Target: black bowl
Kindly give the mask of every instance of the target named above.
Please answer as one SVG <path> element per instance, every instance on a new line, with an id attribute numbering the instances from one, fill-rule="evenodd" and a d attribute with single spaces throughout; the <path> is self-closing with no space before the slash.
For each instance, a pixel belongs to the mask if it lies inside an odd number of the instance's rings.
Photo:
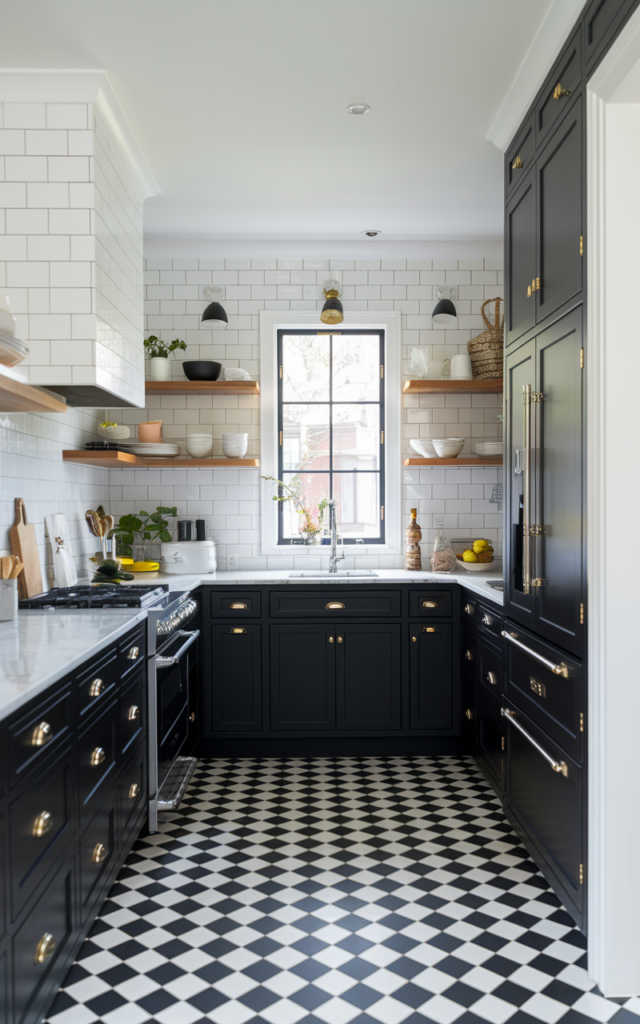
<path id="1" fill-rule="evenodd" d="M 210 360 L 196 360 L 192 361 L 184 361 L 182 364 L 184 372 L 188 380 L 193 381 L 215 381 L 219 378 L 222 368 L 222 364 L 218 362 Z"/>

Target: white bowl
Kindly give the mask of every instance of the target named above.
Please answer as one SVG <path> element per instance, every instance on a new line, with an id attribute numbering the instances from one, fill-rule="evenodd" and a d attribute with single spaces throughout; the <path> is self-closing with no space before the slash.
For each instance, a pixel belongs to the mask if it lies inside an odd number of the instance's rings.
<path id="1" fill-rule="evenodd" d="M 501 560 L 495 557 L 493 561 L 481 563 L 477 562 L 473 563 L 465 562 L 461 559 L 458 559 L 458 564 L 462 566 L 467 570 L 473 572 L 494 572 L 500 567 L 496 564 Z"/>
<path id="2" fill-rule="evenodd" d="M 464 446 L 465 438 L 432 438 L 434 447 L 439 458 L 454 458 L 458 456 Z"/>
<path id="3" fill-rule="evenodd" d="M 231 459 L 238 459 L 243 458 L 247 451 L 248 444 L 245 441 L 244 445 L 237 445 L 231 446 L 223 443 L 222 450 L 224 456 Z"/>
<path id="4" fill-rule="evenodd" d="M 188 455 L 193 458 L 203 459 L 211 456 L 213 449 L 213 440 L 212 436 L 205 438 L 200 438 L 193 440 L 191 435 L 186 438 L 186 450 Z"/>
<path id="5" fill-rule="evenodd" d="M 436 458 L 437 456 L 433 443 L 430 439 L 420 439 L 410 439 L 409 444 L 413 451 L 419 456 L 423 458 Z"/>

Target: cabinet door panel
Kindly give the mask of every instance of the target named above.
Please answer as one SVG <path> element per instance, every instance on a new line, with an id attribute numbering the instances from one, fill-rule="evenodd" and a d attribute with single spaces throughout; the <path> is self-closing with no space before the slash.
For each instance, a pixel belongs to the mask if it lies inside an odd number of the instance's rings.
<path id="1" fill-rule="evenodd" d="M 381 624 L 377 625 L 339 625 L 336 631 L 336 664 L 337 728 L 345 730 L 352 729 L 392 730 L 401 728 L 401 663 L 400 624 Z"/>
<path id="2" fill-rule="evenodd" d="M 270 655 L 271 727 L 275 730 L 316 730 L 323 731 L 335 729 L 335 648 L 336 626 L 327 624 L 310 625 L 272 625 L 270 633 L 271 646 Z"/>
<path id="3" fill-rule="evenodd" d="M 490 698 L 485 697 L 483 693 L 477 695 L 477 730 L 478 756 L 483 766 L 496 787 L 500 792 L 504 792 L 505 764 L 505 751 L 504 728 L 501 720 L 499 703 Z"/>
<path id="4" fill-rule="evenodd" d="M 535 325 L 535 294 L 530 290 L 536 275 L 536 225 L 535 172 L 533 168 L 507 204 L 506 215 L 506 254 L 507 284 L 505 330 L 505 345 L 510 345 Z"/>
<path id="5" fill-rule="evenodd" d="M 580 368 L 580 351 L 582 344 L 582 312 L 577 308 L 541 334 L 537 339 L 538 389 L 545 398 L 536 404 L 538 465 L 537 480 L 536 521 L 545 530 L 536 540 L 535 575 L 545 580 L 543 587 L 537 588 L 536 629 L 545 638 L 575 654 L 581 654 L 580 604 L 582 600 L 583 508 L 583 372 Z"/>
<path id="6" fill-rule="evenodd" d="M 584 18 L 585 40 L 585 64 L 591 74 L 599 61 L 606 51 L 635 5 L 635 0 L 592 0 L 586 9 Z"/>
<path id="7" fill-rule="evenodd" d="M 536 293 L 537 322 L 542 321 L 562 305 L 581 292 L 584 259 L 581 255 L 580 239 L 583 234 L 582 217 L 582 100 L 580 97 L 557 129 L 537 163 L 538 185 L 538 241 L 540 286 Z"/>
<path id="8" fill-rule="evenodd" d="M 212 731 L 256 731 L 261 729 L 262 723 L 261 698 L 261 626 L 242 623 L 242 625 L 212 625 L 211 630 L 211 677 L 204 683 L 210 687 L 211 701 L 211 716 L 209 724 Z"/>
<path id="9" fill-rule="evenodd" d="M 535 156 L 535 120 L 532 115 L 524 123 L 517 137 L 512 144 L 505 157 L 506 165 L 505 181 L 507 194 L 520 184 L 530 168 Z"/>
<path id="10" fill-rule="evenodd" d="M 523 535 L 524 487 L 523 461 L 524 443 L 524 417 L 523 386 L 528 383 L 534 391 L 536 382 L 535 365 L 535 342 L 530 342 L 515 351 L 508 354 L 505 367 L 507 398 L 505 411 L 506 419 L 506 432 L 505 471 L 506 481 L 505 571 L 504 612 L 522 624 L 532 626 L 534 614 L 534 594 L 523 594 L 523 566 L 524 544 L 531 542 Z M 534 477 L 534 467 L 532 458 L 531 483 Z M 533 516 L 533 503 L 529 514 Z M 519 467 L 515 464 L 519 458 Z"/>
<path id="11" fill-rule="evenodd" d="M 582 75 L 581 52 L 581 33 L 578 29 L 557 61 L 555 66 L 550 73 L 536 105 L 536 121 L 537 147 L 542 143 L 557 121 L 565 115 L 572 98 L 580 87 Z"/>
<path id="12" fill-rule="evenodd" d="M 421 623 L 414 623 L 409 625 L 410 641 L 410 724 L 412 729 L 427 730 L 451 730 L 453 722 L 453 671 L 452 626 L 448 624 L 425 626 Z"/>

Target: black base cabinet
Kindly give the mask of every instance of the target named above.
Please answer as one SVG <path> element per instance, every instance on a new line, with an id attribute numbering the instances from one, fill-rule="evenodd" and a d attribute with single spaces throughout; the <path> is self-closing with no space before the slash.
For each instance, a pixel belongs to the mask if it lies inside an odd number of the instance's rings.
<path id="1" fill-rule="evenodd" d="M 82 941 L 90 929 L 116 875 L 147 817 L 146 689 L 144 685 L 144 636 L 139 627 L 124 636 L 106 657 L 104 652 L 52 687 L 50 694 L 37 698 L 0 728 L 0 1020 L 9 1024 L 38 1024 L 46 1014 Z M 139 648 L 135 665 L 128 654 L 133 646 Z"/>

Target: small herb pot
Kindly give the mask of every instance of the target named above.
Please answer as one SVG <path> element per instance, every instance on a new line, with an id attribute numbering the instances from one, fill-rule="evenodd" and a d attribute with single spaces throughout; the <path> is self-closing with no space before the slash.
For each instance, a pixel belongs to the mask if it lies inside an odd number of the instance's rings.
<path id="1" fill-rule="evenodd" d="M 169 381 L 171 378 L 171 365 L 169 359 L 164 357 L 151 357 L 149 361 L 150 379 L 156 381 Z"/>

